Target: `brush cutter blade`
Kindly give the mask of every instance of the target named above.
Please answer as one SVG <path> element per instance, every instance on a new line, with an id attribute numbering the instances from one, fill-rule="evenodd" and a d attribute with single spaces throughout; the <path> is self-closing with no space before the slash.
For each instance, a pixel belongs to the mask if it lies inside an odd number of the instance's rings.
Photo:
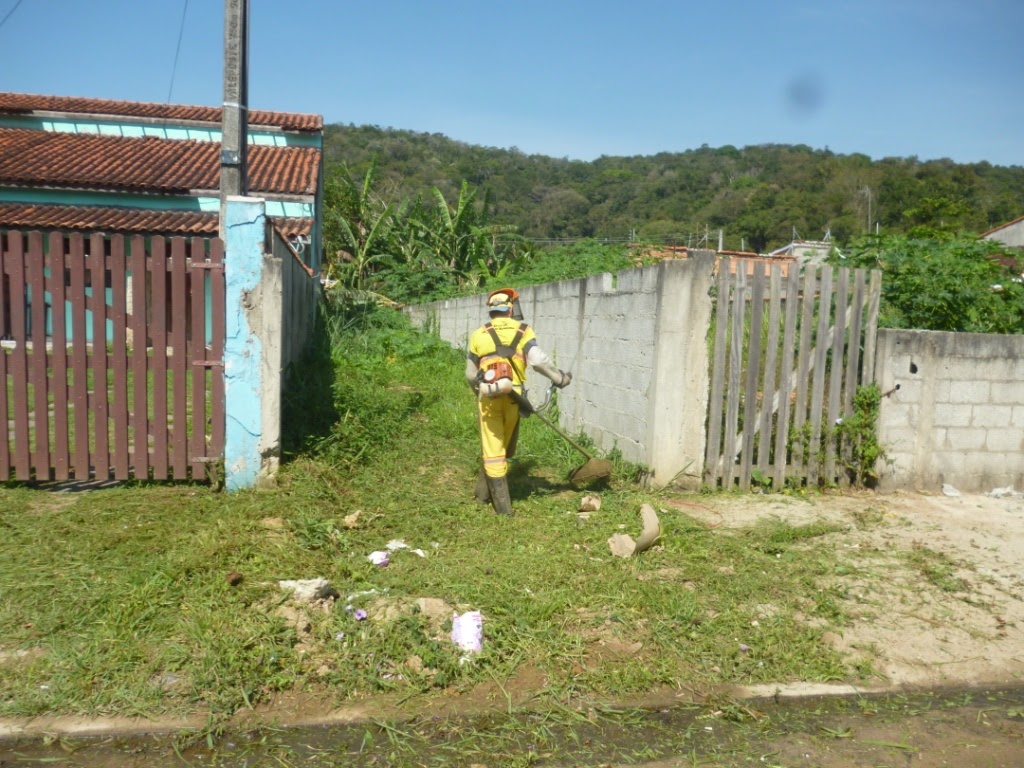
<path id="1" fill-rule="evenodd" d="M 599 459 L 592 459 L 574 470 L 569 477 L 570 482 L 577 484 L 581 484 L 607 478 L 611 476 L 613 469 L 612 461 Z"/>

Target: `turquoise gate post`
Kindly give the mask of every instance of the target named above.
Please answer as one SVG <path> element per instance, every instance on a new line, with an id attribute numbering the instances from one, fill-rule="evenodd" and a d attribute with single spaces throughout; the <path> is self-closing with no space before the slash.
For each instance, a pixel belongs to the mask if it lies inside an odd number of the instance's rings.
<path id="1" fill-rule="evenodd" d="M 275 477 L 280 458 L 281 332 L 281 270 L 267 245 L 266 201 L 259 198 L 231 196 L 227 198 L 224 217 L 225 233 L 226 331 L 224 358 L 225 390 L 225 485 L 229 492 L 253 487 Z"/>

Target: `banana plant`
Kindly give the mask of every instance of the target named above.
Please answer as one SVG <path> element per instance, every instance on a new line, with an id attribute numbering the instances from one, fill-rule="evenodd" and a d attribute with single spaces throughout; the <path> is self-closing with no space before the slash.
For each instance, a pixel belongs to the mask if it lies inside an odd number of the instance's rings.
<path id="1" fill-rule="evenodd" d="M 362 290 L 377 266 L 389 257 L 389 239 L 396 222 L 394 204 L 384 204 L 375 198 L 374 191 L 377 175 L 377 160 L 373 159 L 360 185 L 353 177 L 347 166 L 325 184 L 325 235 L 329 250 L 328 276 L 338 280 L 347 288 Z"/>

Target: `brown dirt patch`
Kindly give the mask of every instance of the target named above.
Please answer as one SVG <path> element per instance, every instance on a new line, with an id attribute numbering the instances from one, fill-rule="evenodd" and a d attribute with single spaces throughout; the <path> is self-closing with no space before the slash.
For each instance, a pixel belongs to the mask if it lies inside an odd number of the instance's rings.
<path id="1" fill-rule="evenodd" d="M 966 684 L 1012 684 L 1024 681 L 1024 529 L 1024 496 L 992 497 L 984 495 L 943 496 L 912 493 L 887 494 L 855 493 L 841 495 L 712 497 L 703 501 L 677 500 L 671 505 L 723 532 L 773 517 L 794 525 L 823 520 L 845 526 L 843 531 L 829 536 L 847 573 L 835 577 L 835 583 L 846 589 L 846 611 L 853 622 L 827 639 L 853 662 L 869 658 L 884 682 L 911 687 Z"/>

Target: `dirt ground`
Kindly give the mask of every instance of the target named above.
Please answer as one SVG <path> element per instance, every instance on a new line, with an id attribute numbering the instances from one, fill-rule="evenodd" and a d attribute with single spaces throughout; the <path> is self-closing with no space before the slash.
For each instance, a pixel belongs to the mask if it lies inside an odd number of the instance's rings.
<path id="1" fill-rule="evenodd" d="M 760 518 L 774 516 L 795 525 L 823 519 L 846 526 L 846 531 L 833 535 L 846 573 L 837 575 L 836 582 L 847 588 L 846 611 L 854 619 L 840 633 L 827 633 L 826 639 L 851 659 L 872 658 L 880 685 L 926 688 L 940 686 L 1017 685 L 1024 680 L 1024 494 L 1005 495 L 878 494 L 866 493 L 804 497 L 778 496 L 710 497 L 705 505 L 686 507 L 687 514 L 721 528 L 746 526 Z"/>

